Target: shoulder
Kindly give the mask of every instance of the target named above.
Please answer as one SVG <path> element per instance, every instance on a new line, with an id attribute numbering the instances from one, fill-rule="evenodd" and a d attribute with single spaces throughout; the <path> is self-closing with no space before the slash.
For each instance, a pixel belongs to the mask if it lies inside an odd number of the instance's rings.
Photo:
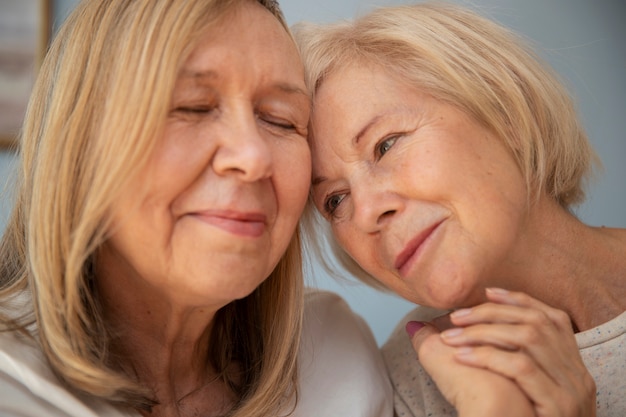
<path id="1" fill-rule="evenodd" d="M 624 338 L 626 335 L 626 311 L 611 320 L 596 327 L 577 334 L 575 335 L 579 348 L 582 350 L 606 344 L 609 344 L 617 339 Z"/>
<path id="2" fill-rule="evenodd" d="M 336 294 L 324 291 L 309 290 L 305 296 L 305 310 L 299 362 L 300 380 L 297 406 L 293 416 L 369 416 L 383 417 L 392 415 L 392 391 L 381 354 L 371 331 L 363 319 L 352 311 L 347 303 Z"/>
<path id="3" fill-rule="evenodd" d="M 0 332 L 0 416 L 38 417 L 43 415 L 53 417 L 94 417 L 98 416 L 109 417 L 120 417 L 124 415 L 100 401 L 92 402 L 82 400 L 66 389 L 60 381 L 55 377 L 34 340 L 13 332 Z"/>
<path id="4" fill-rule="evenodd" d="M 596 399 L 598 406 L 598 416 L 626 416 L 626 311 L 622 314 L 607 322 L 589 330 L 576 334 L 577 341 L 583 361 L 596 382 Z"/>

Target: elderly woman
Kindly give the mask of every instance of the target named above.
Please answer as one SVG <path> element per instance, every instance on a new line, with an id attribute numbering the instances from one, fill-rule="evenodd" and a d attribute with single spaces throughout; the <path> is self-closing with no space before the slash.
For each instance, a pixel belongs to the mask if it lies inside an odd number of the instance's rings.
<path id="1" fill-rule="evenodd" d="M 296 32 L 305 64 L 307 82 L 314 95 L 309 137 L 313 158 L 312 203 L 333 232 L 331 242 L 341 264 L 370 283 L 373 277 L 379 284 L 422 306 L 409 314 L 382 349 L 396 392 L 396 410 L 399 415 L 432 416 L 454 415 L 456 405 L 461 415 L 471 415 L 465 405 L 501 404 L 500 415 L 511 415 L 516 406 L 498 391 L 513 385 L 530 399 L 535 415 L 594 415 L 597 384 L 597 416 L 626 416 L 626 230 L 585 225 L 572 214 L 571 207 L 583 200 L 583 186 L 595 158 L 569 96 L 553 74 L 508 30 L 465 9 L 443 4 L 423 4 L 380 9 L 355 21 L 324 27 L 302 25 Z M 438 314 L 425 307 L 454 312 L 450 318 L 453 327 L 439 334 L 426 322 Z M 492 375 L 495 392 L 480 385 L 480 377 L 464 385 L 469 366 Z M 442 392 L 438 392 L 424 370 L 430 373 Z M 414 348 L 404 332 L 413 335 Z"/>
<path id="2" fill-rule="evenodd" d="M 310 179 L 310 154 L 306 139 L 310 103 L 299 55 L 275 2 L 267 0 L 198 1 L 178 0 L 91 0 L 81 3 L 62 28 L 50 50 L 35 87 L 21 137 L 21 167 L 16 205 L 0 247 L 0 414 L 20 416 L 104 416 L 137 415 L 163 416 L 372 415 L 391 415 L 391 388 L 371 332 L 334 296 L 308 293 L 302 341 L 303 285 L 297 224 L 306 201 Z"/>

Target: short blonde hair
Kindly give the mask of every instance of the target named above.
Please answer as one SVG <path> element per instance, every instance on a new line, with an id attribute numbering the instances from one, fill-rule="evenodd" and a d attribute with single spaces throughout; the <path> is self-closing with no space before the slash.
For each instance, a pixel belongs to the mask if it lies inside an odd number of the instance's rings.
<path id="1" fill-rule="evenodd" d="M 305 66 L 307 84 L 314 94 L 327 76 L 339 68 L 358 63 L 373 64 L 413 87 L 438 99 L 454 105 L 494 132 L 510 150 L 526 180 L 529 197 L 533 200 L 545 193 L 567 209 L 584 200 L 584 185 L 591 175 L 594 165 L 599 163 L 576 113 L 574 103 L 554 72 L 535 55 L 520 38 L 505 28 L 465 8 L 443 3 L 423 3 L 412 5 L 380 8 L 358 19 L 325 26 L 306 24 L 296 25 L 293 29 Z M 315 216 L 310 202 L 306 215 L 309 220 Z M 341 250 L 335 249 L 336 254 L 353 264 Z M 331 237 L 331 246 L 338 247 Z M 321 227 L 319 223 L 308 228 Z"/>
<path id="2" fill-rule="evenodd" d="M 0 245 L 0 330 L 32 330 L 55 373 L 73 389 L 116 403 L 137 408 L 150 408 L 152 394 L 127 375 L 120 374 L 109 363 L 108 334 L 92 284 L 94 254 L 106 239 L 112 225 L 108 216 L 121 190 L 145 165 L 163 129 L 179 67 L 194 48 L 201 32 L 245 0 L 149 0 L 87 0 L 79 4 L 61 28 L 44 61 L 32 95 L 20 139 L 21 164 L 15 206 Z M 301 326 L 303 295 L 300 243 L 297 232 L 283 257 L 269 278 L 249 296 L 225 306 L 216 317 L 211 355 L 212 363 L 241 398 L 232 415 L 268 415 L 294 398 L 296 379 L 296 358 Z M 243 383 L 237 384 L 227 370 L 233 359 L 243 365 Z M 278 18 L 285 31 L 289 31 L 275 0 L 258 0 Z M 29 302 L 17 316 L 14 305 L 25 293 Z"/>

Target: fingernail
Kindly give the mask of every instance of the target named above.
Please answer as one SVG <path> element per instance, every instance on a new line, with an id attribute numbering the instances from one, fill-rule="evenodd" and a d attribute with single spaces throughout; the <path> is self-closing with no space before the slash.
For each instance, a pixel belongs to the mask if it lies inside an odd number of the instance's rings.
<path id="1" fill-rule="evenodd" d="M 451 317 L 461 317 L 469 315 L 471 313 L 471 309 L 469 308 L 463 308 L 465 309 L 460 309 L 455 311 L 450 314 Z"/>
<path id="2" fill-rule="evenodd" d="M 453 328 L 444 331 L 441 333 L 441 337 L 445 339 L 448 339 L 456 337 L 462 334 L 463 330 L 462 328 Z"/>
<path id="3" fill-rule="evenodd" d="M 493 293 L 491 294 L 505 295 L 509 294 L 509 291 L 505 289 L 493 287 L 489 288 L 486 288 L 486 292 Z"/>
<path id="4" fill-rule="evenodd" d="M 410 321 L 406 324 L 405 329 L 408 334 L 411 339 L 415 333 L 425 326 L 426 325 L 422 322 L 416 321 Z"/>
<path id="5" fill-rule="evenodd" d="M 461 347 L 455 350 L 457 351 L 455 352 L 456 356 L 461 357 L 471 357 L 474 352 L 474 349 L 471 347 Z"/>

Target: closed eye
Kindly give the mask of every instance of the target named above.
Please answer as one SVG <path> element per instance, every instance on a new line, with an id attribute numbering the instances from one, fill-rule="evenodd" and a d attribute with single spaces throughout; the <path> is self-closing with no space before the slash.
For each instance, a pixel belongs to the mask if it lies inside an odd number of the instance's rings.
<path id="1" fill-rule="evenodd" d="M 202 115 L 207 114 L 215 110 L 215 106 L 207 106 L 201 105 L 199 106 L 181 106 L 174 108 L 173 112 L 178 113 L 189 115 Z"/>
<path id="2" fill-rule="evenodd" d="M 213 107 L 197 106 L 199 107 L 179 107 L 174 111 L 179 111 L 185 113 L 207 113 L 213 110 Z"/>
<path id="3" fill-rule="evenodd" d="M 272 127 L 277 128 L 288 131 L 293 131 L 297 130 L 295 124 L 287 120 L 269 115 L 265 114 L 260 114 L 258 117 L 261 121 L 271 126 Z"/>

